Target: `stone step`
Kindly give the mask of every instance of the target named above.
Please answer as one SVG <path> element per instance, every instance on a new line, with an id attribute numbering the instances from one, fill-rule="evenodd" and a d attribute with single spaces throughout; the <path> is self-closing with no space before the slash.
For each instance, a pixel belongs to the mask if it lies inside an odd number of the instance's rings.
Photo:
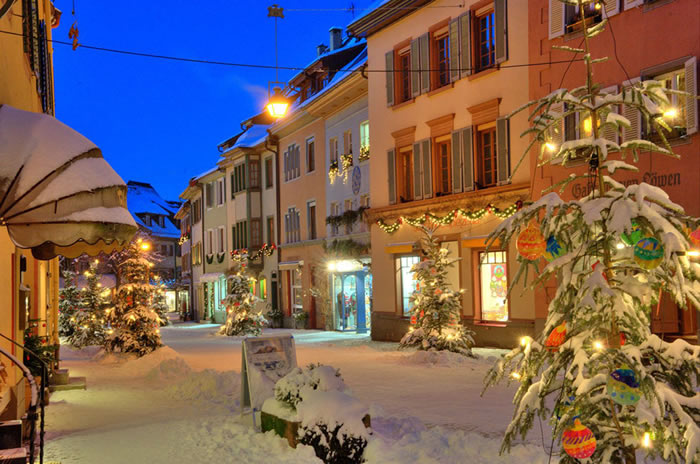
<path id="1" fill-rule="evenodd" d="M 4 464 L 27 464 L 27 450 L 24 448 L 12 448 L 10 449 L 0 449 L 0 461 Z"/>
<path id="2" fill-rule="evenodd" d="M 7 449 L 22 448 L 22 420 L 9 420 L 0 422 L 0 449 Z"/>
<path id="3" fill-rule="evenodd" d="M 63 385 L 50 385 L 50 391 L 53 392 L 59 391 L 80 390 L 86 390 L 86 377 L 70 377 L 69 382 Z"/>

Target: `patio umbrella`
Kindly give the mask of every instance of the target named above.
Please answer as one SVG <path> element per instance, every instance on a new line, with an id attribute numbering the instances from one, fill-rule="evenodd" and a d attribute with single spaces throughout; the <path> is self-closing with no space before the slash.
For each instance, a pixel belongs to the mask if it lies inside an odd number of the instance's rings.
<path id="1" fill-rule="evenodd" d="M 138 227 L 126 208 L 126 186 L 123 181 L 103 158 L 100 149 L 79 133 L 49 115 L 19 110 L 8 105 L 0 105 L 0 225 L 6 226 L 13 242 L 20 248 L 30 248 L 37 259 L 50 259 L 59 255 L 73 258 L 84 253 L 94 255 L 103 251 L 108 253 L 120 248 L 131 239 Z"/>

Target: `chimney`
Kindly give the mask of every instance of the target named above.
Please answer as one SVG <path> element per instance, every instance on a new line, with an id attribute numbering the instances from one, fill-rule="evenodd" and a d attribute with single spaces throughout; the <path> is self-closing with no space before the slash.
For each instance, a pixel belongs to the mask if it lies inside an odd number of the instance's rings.
<path id="1" fill-rule="evenodd" d="M 325 53 L 328 49 L 328 47 L 327 46 L 323 44 L 319 44 L 318 46 L 317 44 L 317 56 L 319 57 Z"/>
<path id="2" fill-rule="evenodd" d="M 338 27 L 332 27 L 329 29 L 330 37 L 330 50 L 333 51 L 339 49 L 342 45 L 342 28 Z"/>

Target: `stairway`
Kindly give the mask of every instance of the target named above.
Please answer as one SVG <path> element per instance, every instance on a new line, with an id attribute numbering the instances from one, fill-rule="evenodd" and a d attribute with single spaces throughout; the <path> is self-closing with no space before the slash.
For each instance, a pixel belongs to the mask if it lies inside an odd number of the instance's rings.
<path id="1" fill-rule="evenodd" d="M 28 456 L 27 451 L 23 446 L 22 441 L 22 420 L 9 420 L 0 422 L 0 462 L 10 464 L 26 464 Z"/>

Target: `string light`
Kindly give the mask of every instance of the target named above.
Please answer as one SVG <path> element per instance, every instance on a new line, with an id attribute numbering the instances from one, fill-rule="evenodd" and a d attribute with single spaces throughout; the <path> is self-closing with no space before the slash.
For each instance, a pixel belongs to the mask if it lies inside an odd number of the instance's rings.
<path id="1" fill-rule="evenodd" d="M 651 434 L 649 432 L 645 432 L 643 435 L 641 443 L 642 447 L 647 448 L 651 448 L 652 446 Z"/>
<path id="2" fill-rule="evenodd" d="M 520 345 L 524 347 L 530 344 L 531 340 L 532 339 L 528 336 L 522 336 L 520 340 Z"/>
<path id="3" fill-rule="evenodd" d="M 603 343 L 600 341 L 595 341 L 593 344 L 594 348 L 597 350 L 602 350 L 604 347 Z"/>
<path id="4" fill-rule="evenodd" d="M 521 379 L 521 374 L 520 374 L 517 372 L 512 372 L 511 375 L 512 378 L 517 380 Z"/>

